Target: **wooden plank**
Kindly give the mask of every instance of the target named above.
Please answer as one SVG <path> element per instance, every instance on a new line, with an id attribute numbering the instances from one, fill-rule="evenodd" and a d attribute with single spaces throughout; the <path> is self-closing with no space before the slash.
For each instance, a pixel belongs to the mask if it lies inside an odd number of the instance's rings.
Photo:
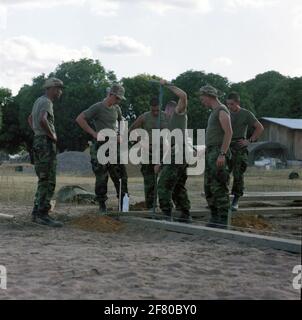
<path id="1" fill-rule="evenodd" d="M 133 217 L 125 217 L 125 216 L 121 218 L 125 221 L 130 221 L 169 231 L 177 232 L 186 234 L 206 236 L 231 240 L 244 243 L 255 246 L 262 246 L 285 251 L 296 253 L 301 253 L 301 240 L 286 239 L 268 236 L 247 233 L 236 231 L 221 229 L 211 228 L 203 226 L 191 224 L 178 223 L 165 221 L 161 220 L 153 220 L 141 218 Z"/>
<path id="2" fill-rule="evenodd" d="M 244 196 L 240 198 L 240 201 L 276 201 L 274 200 L 281 201 L 302 201 L 302 192 L 249 192 L 245 194 L 244 195 Z M 234 196 L 230 195 L 230 199 Z M 203 198 L 204 197 L 204 193 L 202 193 Z"/>
<path id="3" fill-rule="evenodd" d="M 294 214 L 297 215 L 302 215 L 302 207 L 258 207 L 254 208 L 241 208 L 236 212 L 232 215 L 241 214 L 268 215 L 275 215 L 277 216 L 282 214 L 286 214 L 289 216 Z M 123 212 L 121 213 L 117 211 L 113 211 L 108 215 L 115 216 L 119 215 L 126 216 L 134 216 L 138 217 L 143 216 L 148 217 L 152 217 L 153 215 L 150 211 L 135 211 Z M 193 218 L 206 217 L 210 215 L 210 210 L 205 208 L 200 209 L 202 210 L 191 210 L 190 212 Z M 181 213 L 174 211 L 172 216 L 178 217 Z M 162 213 L 157 213 L 160 214 Z"/>
<path id="4" fill-rule="evenodd" d="M 12 219 L 15 218 L 13 215 L 4 214 L 0 213 L 0 218 Z"/>

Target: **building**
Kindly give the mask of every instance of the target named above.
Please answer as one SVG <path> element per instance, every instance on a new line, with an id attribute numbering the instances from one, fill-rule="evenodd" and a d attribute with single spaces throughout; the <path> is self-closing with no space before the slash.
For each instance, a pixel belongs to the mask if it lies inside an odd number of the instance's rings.
<path id="1" fill-rule="evenodd" d="M 260 121 L 264 127 L 264 132 L 261 137 L 259 141 L 265 141 L 278 143 L 287 147 L 287 153 L 288 160 L 298 160 L 302 161 L 302 119 L 297 119 L 275 118 L 264 117 L 260 119 Z"/>

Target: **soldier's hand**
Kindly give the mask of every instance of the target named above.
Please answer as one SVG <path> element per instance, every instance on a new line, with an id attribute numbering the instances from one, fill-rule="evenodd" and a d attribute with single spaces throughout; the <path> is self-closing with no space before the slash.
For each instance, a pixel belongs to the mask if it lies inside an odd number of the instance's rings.
<path id="1" fill-rule="evenodd" d="M 156 165 L 154 167 L 154 173 L 157 174 L 160 172 L 161 166 L 160 164 Z"/>
<path id="2" fill-rule="evenodd" d="M 53 140 L 54 143 L 57 143 L 57 135 L 56 134 L 52 134 L 52 137 L 50 137 L 52 141 Z"/>
<path id="3" fill-rule="evenodd" d="M 218 168 L 222 168 L 225 164 L 225 156 L 221 155 L 219 155 L 218 159 L 217 157 L 216 165 Z"/>
<path id="4" fill-rule="evenodd" d="M 238 144 L 241 146 L 239 147 L 244 147 L 248 146 L 249 142 L 249 141 L 245 139 L 242 139 L 238 141 Z"/>

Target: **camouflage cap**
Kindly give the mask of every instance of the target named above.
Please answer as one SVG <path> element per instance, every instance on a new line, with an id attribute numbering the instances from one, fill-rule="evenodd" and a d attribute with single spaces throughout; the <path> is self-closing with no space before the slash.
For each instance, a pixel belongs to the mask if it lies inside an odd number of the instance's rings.
<path id="1" fill-rule="evenodd" d="M 202 87 L 201 87 L 199 91 L 199 95 L 206 95 L 214 97 L 216 97 L 217 99 L 218 95 L 218 90 L 212 86 L 210 85 L 206 85 Z"/>
<path id="2" fill-rule="evenodd" d="M 124 87 L 118 84 L 114 84 L 110 89 L 109 94 L 112 94 L 116 96 L 122 100 L 126 100 L 125 95 L 124 97 L 125 91 Z"/>
<path id="3" fill-rule="evenodd" d="M 60 79 L 56 78 L 50 78 L 46 80 L 43 86 L 44 89 L 47 89 L 53 87 L 57 87 L 64 88 L 64 84 L 63 83 Z"/>

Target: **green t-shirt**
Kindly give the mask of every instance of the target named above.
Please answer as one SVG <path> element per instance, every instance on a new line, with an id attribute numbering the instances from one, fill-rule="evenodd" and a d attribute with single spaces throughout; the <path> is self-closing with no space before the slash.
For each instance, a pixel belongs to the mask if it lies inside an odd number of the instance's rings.
<path id="1" fill-rule="evenodd" d="M 115 131 L 117 130 L 116 121 L 121 121 L 122 119 L 122 113 L 120 107 L 117 105 L 112 105 L 111 107 L 107 107 L 103 102 L 99 102 L 91 106 L 86 110 L 83 112 L 86 119 L 87 120 L 92 121 L 95 127 L 95 130 L 98 132 L 103 129 L 111 129 Z"/>
<path id="2" fill-rule="evenodd" d="M 221 146 L 223 142 L 224 135 L 225 133 L 221 126 L 219 119 L 219 115 L 220 111 L 225 112 L 230 115 L 230 113 L 226 106 L 222 104 L 219 107 L 212 111 L 208 120 L 208 125 L 207 125 L 205 141 L 206 147 L 215 146 Z"/>
<path id="3" fill-rule="evenodd" d="M 41 96 L 34 103 L 31 115 L 32 115 L 32 119 L 33 129 L 35 136 L 47 135 L 47 133 L 44 128 L 41 127 L 40 123 L 42 115 L 42 112 L 47 112 L 47 119 L 50 129 L 53 134 L 55 134 L 54 117 L 53 109 L 53 105 L 52 101 L 45 96 Z"/>
<path id="4" fill-rule="evenodd" d="M 154 117 L 151 112 L 150 111 L 143 114 L 144 120 L 144 122 L 142 128 L 143 129 L 147 131 L 149 136 L 149 141 L 151 145 L 152 141 L 152 129 L 158 129 L 158 117 Z M 166 115 L 165 112 L 161 111 L 160 122 L 160 129 L 163 129 L 168 128 L 168 120 Z"/>
<path id="5" fill-rule="evenodd" d="M 169 121 L 169 130 L 173 131 L 175 129 L 181 129 L 183 132 L 184 133 L 187 128 L 187 114 L 186 112 L 181 114 L 174 112 L 171 117 Z"/>
<path id="6" fill-rule="evenodd" d="M 241 108 L 239 112 L 230 112 L 231 121 L 232 125 L 233 133 L 232 141 L 235 141 L 241 139 L 246 139 L 247 131 L 249 128 L 253 127 L 253 126 L 257 120 L 253 113 L 243 108 Z"/>

